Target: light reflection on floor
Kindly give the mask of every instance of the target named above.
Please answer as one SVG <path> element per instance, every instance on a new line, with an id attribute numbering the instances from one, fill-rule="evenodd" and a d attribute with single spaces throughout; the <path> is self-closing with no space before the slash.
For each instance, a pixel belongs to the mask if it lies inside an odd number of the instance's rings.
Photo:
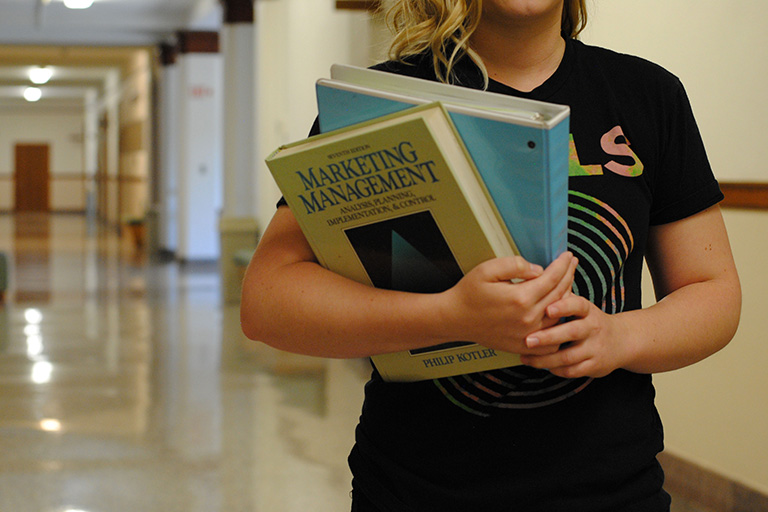
<path id="1" fill-rule="evenodd" d="M 362 361 L 331 361 L 283 354 L 253 343 L 246 343 L 239 331 L 237 305 L 220 306 L 217 266 L 149 262 L 108 230 L 98 228 L 79 215 L 37 216 L 0 215 L 0 250 L 8 254 L 13 272 L 5 305 L 0 307 L 0 511 L 17 512 L 174 512 L 247 511 L 251 512 L 338 511 L 349 510 L 349 476 L 346 460 L 368 370 Z"/>

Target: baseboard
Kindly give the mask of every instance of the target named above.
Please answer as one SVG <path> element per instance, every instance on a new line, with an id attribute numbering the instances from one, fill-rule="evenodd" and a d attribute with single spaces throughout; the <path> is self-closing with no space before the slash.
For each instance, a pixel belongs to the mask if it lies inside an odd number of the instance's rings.
<path id="1" fill-rule="evenodd" d="M 665 487 L 668 492 L 714 512 L 768 512 L 768 495 L 762 493 L 688 461 L 672 454 L 665 452 L 659 455 L 659 459 L 665 471 L 666 477 Z"/>

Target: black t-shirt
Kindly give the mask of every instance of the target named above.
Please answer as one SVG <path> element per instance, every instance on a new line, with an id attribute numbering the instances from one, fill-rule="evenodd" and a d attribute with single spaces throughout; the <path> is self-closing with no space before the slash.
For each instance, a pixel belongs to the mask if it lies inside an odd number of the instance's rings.
<path id="1" fill-rule="evenodd" d="M 430 511 L 668 511 L 669 498 L 662 489 L 663 473 L 655 457 L 663 448 L 662 426 L 654 404 L 652 377 L 619 370 L 602 379 L 561 379 L 546 372 L 524 366 L 418 383 L 385 383 L 375 372 L 365 389 L 365 401 L 350 460 L 356 492 L 362 492 L 385 512 Z M 522 93 L 492 80 L 488 90 L 571 106 L 571 147 L 569 193 L 569 248 L 580 260 L 573 290 L 611 314 L 641 307 L 641 272 L 649 226 L 680 220 L 715 204 L 723 198 L 711 170 L 685 91 L 676 77 L 648 61 L 569 40 L 562 63 L 551 78 L 531 93 Z M 434 80 L 431 57 L 413 59 L 413 66 L 390 62 L 378 65 L 378 69 Z M 462 86 L 482 88 L 482 77 L 467 58 L 459 66 L 457 74 Z"/>

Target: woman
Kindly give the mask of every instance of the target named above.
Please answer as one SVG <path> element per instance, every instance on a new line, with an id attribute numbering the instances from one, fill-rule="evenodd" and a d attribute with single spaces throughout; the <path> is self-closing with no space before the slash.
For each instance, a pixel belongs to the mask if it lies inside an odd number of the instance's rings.
<path id="1" fill-rule="evenodd" d="M 663 473 L 655 457 L 664 445 L 650 374 L 693 364 L 722 348 L 734 335 L 740 311 L 740 288 L 718 202 L 723 198 L 708 163 L 684 89 L 675 76 L 644 60 L 585 45 L 574 39 L 587 18 L 583 0 L 397 0 L 389 15 L 396 32 L 394 58 L 377 69 L 571 106 L 572 146 L 570 172 L 569 250 L 544 270 L 519 258 L 494 259 L 476 267 L 451 289 L 432 295 L 373 289 L 347 280 L 320 268 L 288 207 L 279 207 L 245 276 L 241 320 L 246 335 L 285 350 L 328 357 L 358 357 L 428 346 L 458 338 L 521 354 L 525 366 L 412 384 L 387 384 L 373 371 L 349 461 L 353 474 L 353 511 L 669 511 L 669 497 L 662 489 Z M 648 261 L 659 303 L 641 310 L 640 286 L 643 257 Z"/>

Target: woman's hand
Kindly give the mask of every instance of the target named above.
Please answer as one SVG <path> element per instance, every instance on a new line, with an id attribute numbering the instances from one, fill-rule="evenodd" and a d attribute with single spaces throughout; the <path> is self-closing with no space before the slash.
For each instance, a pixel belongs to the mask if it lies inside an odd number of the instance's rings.
<path id="1" fill-rule="evenodd" d="M 625 352 L 629 346 L 626 336 L 626 330 L 622 324 L 620 315 L 608 315 L 588 300 L 570 293 L 566 297 L 546 307 L 546 316 L 557 324 L 526 336 L 525 344 L 530 349 L 560 348 L 559 350 L 541 355 L 528 355 L 522 357 L 522 363 L 536 368 L 545 369 L 558 376 L 566 378 L 589 377 L 602 377 L 621 367 L 627 359 Z"/>
<path id="2" fill-rule="evenodd" d="M 446 319 L 446 324 L 460 334 L 459 340 L 473 341 L 487 347 L 520 354 L 550 354 L 557 351 L 558 347 L 553 345 L 529 347 L 524 343 L 527 335 L 553 325 L 558 321 L 545 314 L 547 307 L 569 294 L 578 260 L 567 251 L 545 269 L 531 264 L 521 257 L 493 259 L 477 266 L 452 288 L 443 293 L 443 304 L 442 313 Z"/>
<path id="3" fill-rule="evenodd" d="M 544 368 L 561 377 L 604 376 L 619 368 L 640 373 L 654 373 L 674 370 L 698 362 L 724 347 L 732 338 L 738 325 L 741 302 L 740 285 L 722 217 L 718 207 L 714 206 L 682 220 L 651 227 L 646 258 L 657 296 L 658 302 L 650 307 L 611 315 L 604 313 L 586 299 L 570 295 L 548 305 L 547 315 L 551 320 L 562 319 L 571 320 L 529 334 L 525 344 L 532 349 L 562 347 L 558 352 L 539 356 L 523 357 L 523 363 L 538 368 Z"/>

